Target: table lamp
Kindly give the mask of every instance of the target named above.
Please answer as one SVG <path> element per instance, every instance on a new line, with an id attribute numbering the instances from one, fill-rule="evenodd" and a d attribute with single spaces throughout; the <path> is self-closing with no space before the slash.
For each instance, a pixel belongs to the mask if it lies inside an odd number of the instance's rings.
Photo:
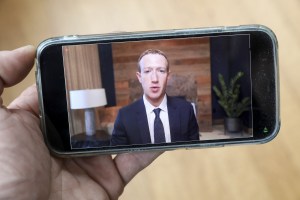
<path id="1" fill-rule="evenodd" d="M 105 91 L 105 89 L 101 88 L 97 89 L 76 90 L 70 90 L 70 108 L 75 110 L 76 109 L 84 109 L 85 117 L 85 131 L 87 136 L 92 136 L 94 135 L 96 131 L 95 114 L 95 109 L 96 107 L 105 106 L 107 103 Z"/>

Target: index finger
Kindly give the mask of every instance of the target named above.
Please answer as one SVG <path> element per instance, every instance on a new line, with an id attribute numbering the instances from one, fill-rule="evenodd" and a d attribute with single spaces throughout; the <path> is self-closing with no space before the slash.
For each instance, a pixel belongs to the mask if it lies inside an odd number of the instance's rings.
<path id="1" fill-rule="evenodd" d="M 2 94 L 4 87 L 9 87 L 14 85 L 18 83 L 26 77 L 32 68 L 34 63 L 35 53 L 35 47 L 30 45 L 29 45 L 10 51 L 0 51 L 0 94 Z"/>

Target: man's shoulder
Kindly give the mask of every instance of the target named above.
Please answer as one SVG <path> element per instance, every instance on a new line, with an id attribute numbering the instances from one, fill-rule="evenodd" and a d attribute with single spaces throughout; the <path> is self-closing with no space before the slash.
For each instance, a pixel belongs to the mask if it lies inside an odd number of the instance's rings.
<path id="1" fill-rule="evenodd" d="M 142 102 L 143 104 L 142 99 L 139 99 L 135 101 L 128 105 L 121 108 L 120 111 L 121 112 L 126 112 L 124 113 L 129 112 L 130 112 L 134 111 L 141 106 L 141 104 Z"/>
<path id="2" fill-rule="evenodd" d="M 168 103 L 169 101 L 171 105 L 173 105 L 183 107 L 190 107 L 191 105 L 192 104 L 183 98 L 178 97 L 174 97 L 168 96 Z"/>

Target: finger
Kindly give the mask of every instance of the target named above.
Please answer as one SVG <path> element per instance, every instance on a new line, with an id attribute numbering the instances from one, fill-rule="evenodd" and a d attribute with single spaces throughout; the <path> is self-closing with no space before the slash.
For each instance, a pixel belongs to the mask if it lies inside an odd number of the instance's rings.
<path id="1" fill-rule="evenodd" d="M 23 80 L 30 71 L 33 66 L 34 62 L 35 54 L 35 47 L 34 47 L 30 45 L 29 46 L 25 46 L 14 50 L 12 51 L 1 51 L 0 54 L 0 88 L 1 86 L 0 91 L 2 93 L 4 87 L 9 87 L 14 85 Z"/>
<path id="2" fill-rule="evenodd" d="M 111 156 L 109 155 L 103 155 L 101 156 L 87 157 L 77 158 L 72 160 L 79 165 L 81 169 L 83 169 L 86 173 L 90 177 L 105 189 L 110 198 L 108 199 L 118 199 L 118 198 L 122 193 L 124 189 L 124 183 L 118 172 L 114 162 L 113 161 Z M 75 168 L 71 167 L 69 167 L 73 169 Z M 66 164 L 64 165 L 68 167 Z"/>
<path id="3" fill-rule="evenodd" d="M 8 107 L 10 109 L 19 109 L 26 110 L 32 113 L 37 116 L 39 115 L 38 99 L 36 86 L 35 84 L 29 87 L 21 93 L 21 95 L 14 100 Z"/>
<path id="4" fill-rule="evenodd" d="M 137 153 L 133 153 L 121 154 L 117 155 L 114 160 L 117 168 L 118 168 L 119 172 L 122 177 L 125 184 L 126 184 L 137 174 L 142 170 L 153 162 L 158 156 L 162 154 L 162 152 L 135 152 Z"/>

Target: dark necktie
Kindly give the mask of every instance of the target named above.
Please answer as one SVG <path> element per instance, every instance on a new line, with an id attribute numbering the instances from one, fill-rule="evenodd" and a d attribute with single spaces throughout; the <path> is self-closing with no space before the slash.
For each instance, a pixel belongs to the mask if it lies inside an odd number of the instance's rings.
<path id="1" fill-rule="evenodd" d="M 165 143 L 165 137 L 164 128 L 161 120 L 159 116 L 161 109 L 159 108 L 153 110 L 155 114 L 154 125 L 154 143 Z"/>

